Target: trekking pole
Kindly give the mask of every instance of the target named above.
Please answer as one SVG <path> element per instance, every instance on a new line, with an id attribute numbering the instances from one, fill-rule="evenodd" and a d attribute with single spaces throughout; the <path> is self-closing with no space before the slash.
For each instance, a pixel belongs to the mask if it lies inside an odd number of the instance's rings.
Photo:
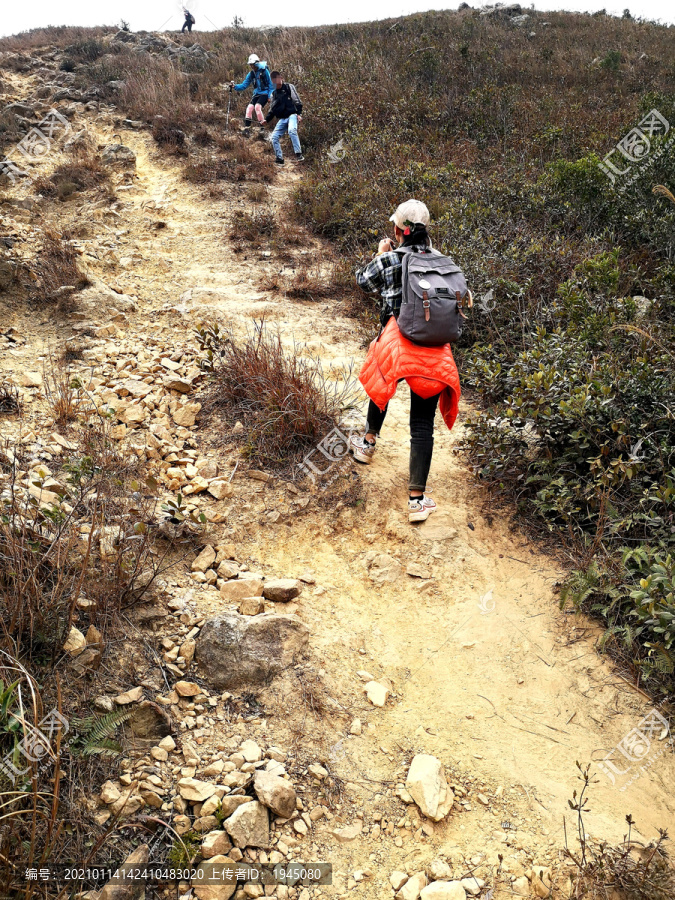
<path id="1" fill-rule="evenodd" d="M 226 131 L 229 127 L 229 121 L 230 109 L 232 94 L 232 89 L 233 88 L 229 87 L 228 92 L 228 103 L 226 119 Z"/>

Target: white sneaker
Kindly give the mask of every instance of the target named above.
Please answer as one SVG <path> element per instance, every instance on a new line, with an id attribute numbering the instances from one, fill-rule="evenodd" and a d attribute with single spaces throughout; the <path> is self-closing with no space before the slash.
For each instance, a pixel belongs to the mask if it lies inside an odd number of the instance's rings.
<path id="1" fill-rule="evenodd" d="M 375 444 L 371 444 L 363 437 L 352 435 L 349 442 L 349 450 L 353 455 L 355 460 L 365 464 L 370 464 L 373 458 L 376 448 Z"/>
<path id="2" fill-rule="evenodd" d="M 409 523 L 425 521 L 433 511 L 434 512 L 437 508 L 435 501 L 425 493 L 423 497 L 408 500 Z"/>

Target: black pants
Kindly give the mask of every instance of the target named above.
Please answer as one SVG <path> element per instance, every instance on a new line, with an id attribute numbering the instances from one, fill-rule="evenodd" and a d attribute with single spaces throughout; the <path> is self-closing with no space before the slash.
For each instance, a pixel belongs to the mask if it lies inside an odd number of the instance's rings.
<path id="1" fill-rule="evenodd" d="M 434 440 L 434 420 L 440 394 L 424 399 L 411 390 L 410 421 L 411 444 L 409 470 L 409 490 L 420 491 L 425 490 L 432 457 Z M 388 406 L 383 412 L 370 400 L 367 416 L 366 433 L 373 433 L 378 435 L 386 416 Z"/>
<path id="2" fill-rule="evenodd" d="M 180 33 L 184 33 L 186 28 L 190 34 L 192 30 L 192 23 L 186 21 L 183 26 Z"/>
<path id="3" fill-rule="evenodd" d="M 251 102 L 254 106 L 259 104 L 264 108 L 269 101 L 269 94 L 265 93 L 254 93 Z"/>

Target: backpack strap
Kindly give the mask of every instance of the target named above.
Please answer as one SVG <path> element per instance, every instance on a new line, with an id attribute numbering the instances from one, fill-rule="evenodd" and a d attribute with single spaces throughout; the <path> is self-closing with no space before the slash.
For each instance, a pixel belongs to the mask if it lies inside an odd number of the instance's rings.
<path id="1" fill-rule="evenodd" d="M 410 246 L 400 246 L 392 251 L 401 254 L 402 274 L 402 296 L 401 300 L 402 304 L 408 302 L 407 289 L 409 264 L 411 256 L 415 251 Z"/>

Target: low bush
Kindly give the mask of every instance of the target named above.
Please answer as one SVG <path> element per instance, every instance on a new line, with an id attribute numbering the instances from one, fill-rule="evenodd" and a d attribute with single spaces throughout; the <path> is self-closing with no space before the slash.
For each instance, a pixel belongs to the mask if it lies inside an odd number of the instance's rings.
<path id="1" fill-rule="evenodd" d="M 90 63 L 95 61 L 106 53 L 107 49 L 103 42 L 94 38 L 88 38 L 67 46 L 65 50 L 69 57 L 79 63 Z"/>
<path id="2" fill-rule="evenodd" d="M 351 406 L 353 386 L 348 381 L 328 382 L 317 359 L 299 356 L 300 348 L 294 346 L 289 351 L 285 350 L 279 333 L 271 333 L 262 320 L 242 341 L 212 328 L 201 328 L 198 337 L 212 381 L 206 411 L 218 411 L 230 422 L 240 421 L 244 424 L 243 440 L 245 456 L 253 462 L 275 469 L 288 469 L 335 428 L 345 409 Z"/>
<path id="3" fill-rule="evenodd" d="M 300 267 L 288 281 L 286 289 L 287 296 L 294 299 L 315 301 L 334 295 L 336 289 L 331 281 L 321 269 L 320 265 L 310 266 L 305 265 Z"/>
<path id="4" fill-rule="evenodd" d="M 32 298 L 41 303 L 58 300 L 61 311 L 66 311 L 72 304 L 72 293 L 87 285 L 87 279 L 80 270 L 77 263 L 78 253 L 72 245 L 68 235 L 44 229 L 42 246 L 37 256 L 34 269 L 37 281 L 31 292 Z M 64 288 L 69 288 L 68 292 L 60 291 Z"/>
<path id="5" fill-rule="evenodd" d="M 230 240 L 237 242 L 245 241 L 256 246 L 260 245 L 262 239 L 269 239 L 273 234 L 278 226 L 273 212 L 265 208 L 255 208 L 252 213 L 243 212 L 235 216 L 232 227 L 228 235 Z"/>
<path id="6" fill-rule="evenodd" d="M 185 176 L 188 181 L 203 184 L 212 184 L 222 181 L 240 182 L 247 181 L 271 183 L 275 176 L 273 159 L 269 153 L 265 153 L 261 145 L 250 143 L 243 138 L 232 136 L 217 140 L 221 152 L 211 151 L 193 154 L 185 170 Z"/>
<path id="7" fill-rule="evenodd" d="M 185 133 L 175 121 L 159 116 L 154 121 L 152 131 L 152 135 L 155 141 L 161 146 L 170 151 L 177 152 L 184 152 L 186 141 L 186 137 Z"/>
<path id="8" fill-rule="evenodd" d="M 35 191 L 50 199 L 67 200 L 76 193 L 85 192 L 109 183 L 109 173 L 99 159 L 94 156 L 82 155 L 79 159 L 59 165 L 50 176 L 43 176 L 35 181 Z"/>
<path id="9" fill-rule="evenodd" d="M 599 781 L 591 772 L 591 766 L 582 767 L 577 761 L 581 791 L 575 791 L 567 804 L 575 815 L 576 848 L 570 849 L 568 832 L 565 826 L 566 855 L 572 887 L 571 896 L 593 900 L 670 900 L 675 891 L 675 873 L 669 855 L 667 829 L 659 828 L 653 839 L 647 843 L 640 840 L 633 818 L 630 814 L 625 816 L 627 830 L 621 843 L 613 844 L 592 838 L 587 831 L 585 818 L 590 811 L 588 795 L 591 787 Z"/>
<path id="10" fill-rule="evenodd" d="M 426 202 L 431 212 L 433 245 L 452 256 L 464 270 L 477 301 L 457 352 L 463 381 L 482 407 L 469 421 L 468 460 L 496 498 L 514 506 L 534 535 L 544 527 L 584 573 L 596 564 L 603 580 L 586 601 L 618 635 L 606 644 L 608 650 L 626 636 L 633 649 L 622 651 L 638 676 L 658 691 L 672 685 L 672 652 L 657 630 L 663 623 L 641 624 L 634 578 L 622 563 L 625 546 L 666 561 L 674 546 L 675 430 L 673 420 L 675 325 L 675 203 L 656 184 L 673 194 L 675 157 L 669 140 L 675 116 L 675 82 L 670 68 L 657 63 L 638 80 L 614 77 L 639 61 L 627 59 L 625 37 L 637 24 L 605 16 L 588 29 L 588 19 L 561 13 L 535 52 L 502 26 L 464 10 L 461 14 L 429 13 L 389 23 L 330 29 L 313 40 L 312 51 L 330 35 L 332 46 L 316 65 L 309 50 L 301 56 L 302 79 L 311 94 L 303 145 L 307 150 L 307 170 L 290 203 L 289 213 L 308 230 L 331 240 L 353 268 L 372 256 L 379 238 L 390 233 L 389 214 L 400 201 L 413 196 Z M 672 125 L 670 134 L 651 134 L 648 161 L 631 167 L 630 180 L 611 183 L 599 165 L 609 150 L 654 108 Z M 349 292 L 347 305 L 375 333 L 373 302 Z M 662 48 L 667 29 L 644 25 L 640 37 Z M 339 93 L 324 91 L 325 72 L 338 73 Z M 604 591 L 607 585 L 624 599 L 609 610 Z M 604 61 L 595 67 L 597 27 L 603 38 Z M 437 48 L 451 46 L 456 52 L 442 63 Z M 347 53 L 352 63 L 347 71 L 337 61 Z M 388 27 L 396 27 L 396 41 L 389 40 Z M 353 274 L 342 273 L 346 290 Z"/>

